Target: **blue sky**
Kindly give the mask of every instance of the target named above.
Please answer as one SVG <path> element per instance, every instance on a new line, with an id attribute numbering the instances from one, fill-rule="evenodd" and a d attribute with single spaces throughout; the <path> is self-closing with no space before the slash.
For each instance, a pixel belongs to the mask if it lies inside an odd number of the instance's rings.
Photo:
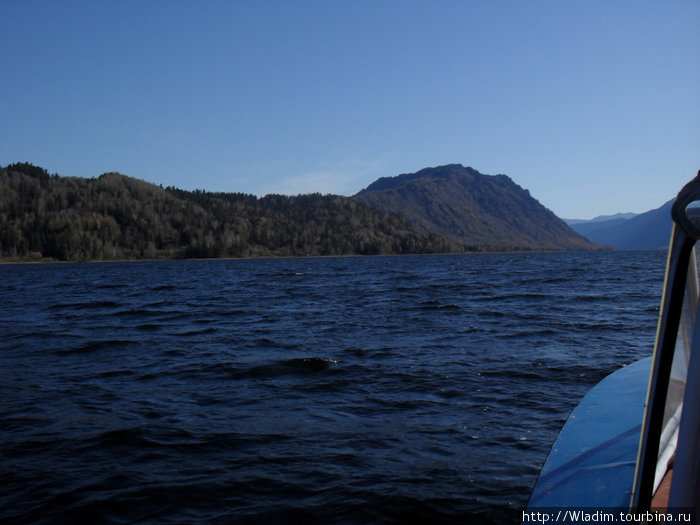
<path id="1" fill-rule="evenodd" d="M 0 96 L 0 165 L 25 160 L 62 175 L 93 177 L 112 170 L 166 186 L 257 194 L 322 192 L 352 195 L 378 178 L 450 163 L 460 163 L 486 174 L 506 174 L 559 216 L 567 218 L 590 218 L 596 215 L 653 209 L 672 197 L 700 168 L 700 2 L 694 0 L 371 1 L 367 0 L 73 1 L 3 0 L 0 4 L 2 38 Z"/>

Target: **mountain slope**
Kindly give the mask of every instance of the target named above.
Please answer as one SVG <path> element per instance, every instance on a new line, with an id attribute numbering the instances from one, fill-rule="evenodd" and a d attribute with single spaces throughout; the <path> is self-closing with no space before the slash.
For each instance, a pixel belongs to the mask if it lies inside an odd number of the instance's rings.
<path id="1" fill-rule="evenodd" d="M 668 247 L 672 222 L 671 217 L 671 208 L 674 198 L 658 208 L 635 216 L 629 219 L 616 219 L 599 222 L 585 222 L 571 225 L 572 229 L 593 242 L 609 245 L 621 250 L 645 250 L 664 249 Z"/>
<path id="2" fill-rule="evenodd" d="M 449 238 L 464 245 L 469 249 L 486 250 L 545 250 L 590 249 L 595 247 L 573 230 L 508 177 L 504 175 L 484 175 L 471 168 L 454 164 L 433 168 L 427 168 L 414 173 L 379 179 L 352 198 L 381 210 L 399 214 L 420 230 Z"/>

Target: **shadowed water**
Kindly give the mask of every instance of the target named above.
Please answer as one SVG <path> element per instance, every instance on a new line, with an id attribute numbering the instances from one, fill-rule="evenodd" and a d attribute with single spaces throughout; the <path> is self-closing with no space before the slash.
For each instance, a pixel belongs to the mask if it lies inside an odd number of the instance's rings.
<path id="1" fill-rule="evenodd" d="M 593 384 L 618 368 L 652 352 L 666 254 L 659 252 L 591 253 L 193 261 L 0 266 L 0 454 L 0 520 L 7 522 L 99 521 L 103 522 L 324 523 L 397 523 L 419 519 L 449 523 L 518 523 L 545 456 L 572 407 Z"/>

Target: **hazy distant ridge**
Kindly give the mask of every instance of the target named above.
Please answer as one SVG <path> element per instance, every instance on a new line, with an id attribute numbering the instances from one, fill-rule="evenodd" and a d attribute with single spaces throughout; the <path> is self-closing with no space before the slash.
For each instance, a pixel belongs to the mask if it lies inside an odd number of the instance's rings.
<path id="1" fill-rule="evenodd" d="M 594 223 L 605 222 L 613 220 L 622 219 L 626 220 L 635 217 L 637 214 L 630 212 L 624 213 L 620 212 L 615 214 L 609 215 L 601 215 L 588 220 L 584 219 L 563 219 L 569 226 L 583 223 Z"/>
<path id="2" fill-rule="evenodd" d="M 609 219 L 585 221 L 570 223 L 571 227 L 580 234 L 593 242 L 609 245 L 621 250 L 651 250 L 668 248 L 672 223 L 671 216 L 671 208 L 674 198 L 656 209 L 627 218 L 623 215 L 610 216 Z"/>

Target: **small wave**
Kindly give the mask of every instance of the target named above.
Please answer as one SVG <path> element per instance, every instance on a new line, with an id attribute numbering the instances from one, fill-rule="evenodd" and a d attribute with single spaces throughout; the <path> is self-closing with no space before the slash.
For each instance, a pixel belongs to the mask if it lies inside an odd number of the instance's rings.
<path id="1" fill-rule="evenodd" d="M 589 303 L 596 303 L 615 302 L 619 300 L 617 296 L 613 296 L 600 293 L 602 294 L 581 294 L 573 295 L 567 298 L 572 302 Z"/>
<path id="2" fill-rule="evenodd" d="M 208 334 L 218 331 L 218 328 L 214 327 L 211 327 L 198 330 L 193 330 L 172 334 L 181 337 L 189 337 Z"/>
<path id="3" fill-rule="evenodd" d="M 119 304 L 113 301 L 109 300 L 103 301 L 90 301 L 78 302 L 58 303 L 48 306 L 48 309 L 52 310 L 61 309 L 83 309 L 106 308 L 114 308 L 120 306 Z"/>
<path id="4" fill-rule="evenodd" d="M 312 357 L 306 358 L 293 358 L 282 362 L 281 365 L 304 372 L 315 372 L 324 370 L 329 368 L 333 365 L 339 362 L 336 360 L 324 357 Z"/>
<path id="5" fill-rule="evenodd" d="M 154 312 L 144 309 L 123 309 L 113 313 L 113 315 L 119 317 L 143 317 L 148 316 L 153 314 Z"/>
<path id="6" fill-rule="evenodd" d="M 133 370 L 125 369 L 118 369 L 114 370 L 110 370 L 95 374 L 95 377 L 101 379 L 105 378 L 120 377 L 131 377 L 135 375 L 135 373 Z"/>
<path id="7" fill-rule="evenodd" d="M 106 449 L 110 448 L 151 449 L 163 447 L 181 447 L 190 448 L 196 446 L 209 444 L 212 438 L 207 435 L 202 436 L 188 431 L 182 428 L 166 427 L 161 427 L 153 425 L 136 425 L 136 426 L 112 429 L 97 434 L 90 441 L 90 445 Z M 216 444 L 218 439 L 213 439 Z"/>
<path id="8" fill-rule="evenodd" d="M 288 270 L 281 270 L 275 274 L 278 276 L 283 277 L 297 277 L 306 275 L 305 273 Z"/>
<path id="9" fill-rule="evenodd" d="M 282 360 L 267 364 L 254 366 L 244 370 L 237 370 L 233 373 L 239 377 L 245 377 L 259 379 L 270 378 L 274 378 L 286 375 L 303 374 L 301 375 L 323 372 L 339 362 L 336 360 L 324 357 L 305 357 L 301 358 L 294 358 Z"/>
<path id="10" fill-rule="evenodd" d="M 109 340 L 105 340 L 89 341 L 79 346 L 65 349 L 59 349 L 56 353 L 60 355 L 83 354 L 91 353 L 101 351 L 110 348 L 115 348 L 124 347 L 129 345 L 136 344 L 136 342 L 132 340 L 111 339 Z"/>
<path id="11" fill-rule="evenodd" d="M 444 303 L 439 300 L 430 300 L 421 302 L 418 306 L 418 309 L 427 311 L 432 310 L 459 310 L 462 308 L 460 306 L 455 304 L 449 303 Z"/>
<path id="12" fill-rule="evenodd" d="M 533 329 L 519 330 L 508 332 L 504 332 L 496 334 L 496 337 L 503 339 L 513 339 L 524 340 L 531 339 L 534 337 L 539 337 L 554 336 L 558 335 L 558 332 L 554 330 L 546 328 L 541 329 Z"/>
<path id="13" fill-rule="evenodd" d="M 483 317 L 490 318 L 490 317 L 503 318 L 509 314 L 501 310 L 488 309 L 484 309 L 477 312 L 479 317 Z"/>
<path id="14" fill-rule="evenodd" d="M 540 282 L 547 283 L 564 283 L 573 281 L 574 279 L 570 277 L 548 277 L 550 278 L 545 278 Z"/>
<path id="15" fill-rule="evenodd" d="M 176 286 L 172 285 L 159 285 L 157 286 L 151 287 L 150 290 L 155 291 L 166 291 L 175 290 L 179 289 Z"/>
<path id="16" fill-rule="evenodd" d="M 136 327 L 138 330 L 145 331 L 156 331 L 162 328 L 162 326 L 157 324 L 150 323 L 147 323 L 139 325 Z"/>
<path id="17" fill-rule="evenodd" d="M 538 380 L 545 380 L 550 379 L 552 375 L 546 370 L 539 371 L 537 370 L 528 370 L 520 368 L 515 369 L 507 369 L 485 370 L 478 372 L 477 376 L 488 377 L 496 377 L 504 379 Z"/>
<path id="18" fill-rule="evenodd" d="M 507 301 L 512 303 L 521 301 L 525 302 L 538 301 L 553 301 L 558 300 L 559 296 L 551 294 L 535 292 L 515 292 L 513 293 L 480 295 L 472 297 L 471 301 L 477 302 L 500 303 Z"/>
<path id="19" fill-rule="evenodd" d="M 482 370 L 477 375 L 510 380 L 543 381 L 569 382 L 580 385 L 588 383 L 595 384 L 617 368 L 591 364 L 587 365 L 579 364 L 573 366 L 563 363 L 549 365 L 537 362 L 529 366 L 527 365 L 517 367 L 505 366 Z"/>
<path id="20" fill-rule="evenodd" d="M 367 349 L 353 346 L 354 347 L 349 347 L 344 349 L 345 352 L 352 354 L 358 357 L 364 357 L 367 355 L 368 351 Z"/>
<path id="21" fill-rule="evenodd" d="M 97 289 L 115 289 L 124 288 L 128 285 L 121 283 L 102 283 L 94 286 L 96 290 Z"/>
<path id="22" fill-rule="evenodd" d="M 249 346 L 256 349 L 265 348 L 284 349 L 286 350 L 299 349 L 299 345 L 297 343 L 276 341 L 264 336 L 251 341 L 253 342 Z"/>
<path id="23" fill-rule="evenodd" d="M 179 348 L 173 348 L 166 350 L 163 352 L 165 356 L 172 357 L 180 357 L 186 355 L 186 350 Z"/>
<path id="24" fill-rule="evenodd" d="M 103 432 L 99 434 L 92 439 L 92 445 L 101 448 L 126 447 L 145 448 L 155 444 L 147 439 L 143 427 L 137 425 L 137 427 L 114 429 Z"/>

